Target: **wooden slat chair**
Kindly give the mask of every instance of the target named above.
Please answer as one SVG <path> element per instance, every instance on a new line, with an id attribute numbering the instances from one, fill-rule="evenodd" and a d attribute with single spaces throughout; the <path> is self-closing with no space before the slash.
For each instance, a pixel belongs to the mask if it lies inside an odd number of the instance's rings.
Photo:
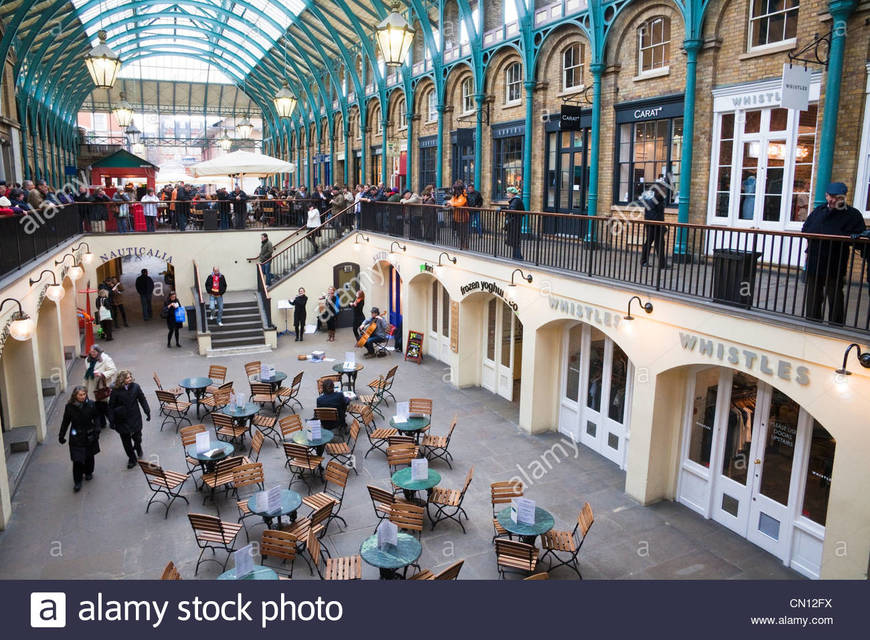
<path id="1" fill-rule="evenodd" d="M 310 563 L 304 554 L 307 544 L 309 532 L 313 529 L 317 529 L 319 538 L 326 532 L 322 525 L 328 519 L 332 509 L 332 503 L 329 503 L 314 511 L 308 516 L 296 520 L 296 522 L 283 526 L 281 530 L 286 532 L 296 540 L 297 554 L 301 556 L 308 565 L 311 575 L 313 575 L 313 569 Z"/>
<path id="2" fill-rule="evenodd" d="M 462 490 L 435 487 L 431 493 L 426 506 L 433 530 L 440 520 L 451 519 L 457 522 L 465 533 L 467 533 L 461 520 L 464 515 L 467 521 L 469 519 L 462 505 L 473 476 L 473 466 L 468 472 Z M 431 512 L 430 507 L 434 507 L 435 513 Z"/>
<path id="3" fill-rule="evenodd" d="M 388 491 L 372 485 L 367 485 L 367 489 L 370 496 L 375 514 L 379 524 L 381 520 L 389 518 L 391 512 L 392 506 L 398 502 L 405 502 L 403 499 Z"/>
<path id="4" fill-rule="evenodd" d="M 306 550 L 320 578 L 326 580 L 360 580 L 362 576 L 362 558 L 358 555 L 342 557 L 326 557 L 321 572 L 321 560 L 324 556 L 321 552 L 320 529 L 323 527 L 313 527 L 308 535 Z M 328 556 L 328 550 L 323 546 L 323 550 Z"/>
<path id="5" fill-rule="evenodd" d="M 164 389 L 156 372 L 153 372 L 153 379 L 158 390 L 162 391 L 166 391 L 172 394 L 177 398 L 184 394 L 184 390 L 180 387 L 175 387 Z"/>
<path id="6" fill-rule="evenodd" d="M 244 521 L 248 517 L 255 515 L 248 507 L 248 500 L 253 493 L 264 490 L 265 479 L 264 478 L 263 467 L 261 463 L 244 463 L 233 468 L 233 489 L 237 499 L 237 506 L 239 513 L 237 521 L 244 526 L 247 541 L 250 542 L 248 531 Z"/>
<path id="7" fill-rule="evenodd" d="M 165 518 L 169 517 L 168 512 L 172 504 L 179 497 L 189 505 L 187 498 L 181 494 L 184 484 L 188 478 L 188 474 L 166 470 L 154 463 L 141 459 L 137 461 L 144 474 L 149 487 L 153 493 L 146 507 L 147 514 L 152 503 L 156 501 L 165 506 Z M 165 501 L 157 498 L 161 495 L 167 496 Z"/>
<path id="8" fill-rule="evenodd" d="M 279 419 L 279 425 L 282 436 L 282 440 L 286 441 L 288 439 L 292 436 L 292 434 L 302 429 L 303 427 L 301 416 L 297 414 L 292 414 Z"/>
<path id="9" fill-rule="evenodd" d="M 252 361 L 254 362 L 245 363 L 244 365 L 245 373 L 249 380 L 254 376 L 260 375 L 261 369 L 261 361 Z"/>
<path id="10" fill-rule="evenodd" d="M 220 412 L 214 412 L 211 415 L 215 429 L 216 437 L 220 440 L 231 442 L 240 441 L 240 445 L 244 443 L 244 436 L 249 432 L 249 426 L 237 422 L 230 416 Z"/>
<path id="11" fill-rule="evenodd" d="M 253 462 L 258 462 L 260 457 L 261 449 L 265 439 L 262 432 L 254 428 L 251 440 L 251 449 L 248 456 L 244 456 L 244 463 L 249 464 Z"/>
<path id="12" fill-rule="evenodd" d="M 548 580 L 550 576 L 548 572 L 541 572 L 528 576 L 522 580 L 528 581 L 541 580 Z"/>
<path id="13" fill-rule="evenodd" d="M 349 469 L 353 469 L 354 473 L 358 475 L 355 462 L 354 451 L 359 437 L 360 427 L 358 421 L 354 419 L 349 430 L 348 439 L 344 442 L 331 442 L 326 444 L 325 448 L 325 452 L 338 462 Z"/>
<path id="14" fill-rule="evenodd" d="M 164 569 L 162 574 L 160 580 L 182 580 L 182 578 L 174 563 L 170 560 Z"/>
<path id="15" fill-rule="evenodd" d="M 209 415 L 226 407 L 230 403 L 233 383 L 229 382 L 219 386 L 212 395 L 207 395 L 201 399 L 201 406 L 206 409 L 205 415 Z"/>
<path id="16" fill-rule="evenodd" d="M 278 420 L 276 416 L 268 416 L 260 414 L 255 414 L 252 419 L 252 424 L 261 432 L 263 436 L 268 438 L 278 447 L 280 447 L 282 438 L 281 440 L 277 430 Z"/>
<path id="17" fill-rule="evenodd" d="M 440 459 L 447 463 L 452 470 L 452 454 L 448 451 L 450 442 L 457 423 L 457 418 L 454 416 L 446 436 L 424 435 L 420 442 L 424 455 L 431 461 L 435 459 Z"/>
<path id="18" fill-rule="evenodd" d="M 272 390 L 272 386 L 267 383 L 250 382 L 250 392 L 249 401 L 259 404 L 262 410 L 264 404 L 270 404 L 273 413 L 277 413 L 277 394 Z"/>
<path id="19" fill-rule="evenodd" d="M 190 402 L 178 399 L 172 392 L 157 390 L 156 394 L 160 407 L 160 414 L 164 416 L 161 426 L 161 432 L 167 422 L 173 423 L 177 432 L 179 427 L 182 422 L 186 421 L 190 424 L 193 424 L 187 414 L 191 406 Z"/>
<path id="20" fill-rule="evenodd" d="M 198 460 L 187 455 L 186 451 L 186 447 L 195 444 L 196 440 L 196 434 L 207 430 L 204 424 L 197 424 L 183 427 L 179 431 L 181 440 L 185 453 L 185 460 L 187 467 L 187 472 L 189 476 L 194 477 L 194 481 L 198 490 L 199 484 L 193 474 L 202 472 L 202 466 Z"/>
<path id="21" fill-rule="evenodd" d="M 413 503 L 395 501 L 390 508 L 389 520 L 395 524 L 399 529 L 409 531 L 417 534 L 418 539 L 422 533 L 425 508 Z"/>
<path id="22" fill-rule="evenodd" d="M 230 556 L 234 549 L 235 540 L 242 527 L 240 524 L 222 521 L 219 517 L 207 514 L 188 513 L 189 520 L 195 535 L 196 541 L 201 550 L 196 565 L 195 576 L 198 572 L 198 568 L 202 562 L 213 561 L 221 564 L 216 558 L 202 559 L 205 549 L 211 549 L 214 556 L 216 549 L 221 549 L 227 552 L 227 556 L 221 567 L 225 570 Z"/>
<path id="23" fill-rule="evenodd" d="M 498 511 L 502 510 L 506 505 L 510 505 L 513 498 L 522 497 L 524 494 L 524 488 L 522 482 L 501 481 L 491 484 L 491 500 L 493 515 L 493 525 L 495 533 L 493 540 L 497 538 L 506 536 L 512 538 L 511 533 L 504 529 L 498 521 L 497 516 Z"/>
<path id="24" fill-rule="evenodd" d="M 226 381 L 227 367 L 220 365 L 211 365 L 208 372 L 208 376 L 213 382 L 213 384 L 206 388 L 206 394 L 214 394 Z"/>
<path id="25" fill-rule="evenodd" d="M 309 447 L 300 444 L 284 442 L 283 445 L 286 458 L 286 465 L 290 470 L 292 475 L 288 486 L 288 490 L 292 485 L 296 477 L 304 482 L 310 493 L 311 488 L 305 477 L 305 473 L 310 473 L 312 476 L 321 469 L 320 465 L 324 457 L 313 455 Z"/>
<path id="26" fill-rule="evenodd" d="M 432 407 L 433 403 L 431 399 L 421 398 L 409 398 L 409 413 L 413 415 L 420 414 L 427 416 L 430 420 L 430 424 L 419 430 L 415 433 L 415 437 L 425 436 L 430 429 L 431 425 Z"/>
<path id="27" fill-rule="evenodd" d="M 299 410 L 303 410 L 303 405 L 298 399 L 298 395 L 300 391 L 303 376 L 303 372 L 300 372 L 294 377 L 290 387 L 280 387 L 277 391 L 277 395 L 281 408 L 286 407 L 292 409 L 291 403 L 297 403 Z"/>
<path id="28" fill-rule="evenodd" d="M 582 577 L 579 567 L 578 554 L 594 521 L 594 517 L 590 504 L 586 502 L 578 516 L 577 523 L 572 531 L 551 530 L 540 537 L 544 551 L 541 560 L 548 559 L 548 571 L 553 571 L 553 557 L 557 562 L 556 567 L 563 566 L 568 566 L 573 569 L 582 581 Z M 559 553 L 567 553 L 567 558 L 559 557 Z"/>
<path id="29" fill-rule="evenodd" d="M 348 523 L 338 514 L 342 506 L 350 469 L 332 459 L 327 465 L 324 474 L 325 485 L 323 491 L 303 498 L 303 503 L 314 511 L 328 505 L 333 505 L 330 514 L 324 525 L 324 533 L 328 528 L 329 524 L 335 519 L 341 520 L 346 528 Z"/>
<path id="30" fill-rule="evenodd" d="M 416 580 L 456 580 L 464 563 L 464 560 L 459 560 L 446 568 L 437 574 L 428 569 L 422 571 L 414 575 L 409 577 L 409 579 Z"/>
<path id="31" fill-rule="evenodd" d="M 314 409 L 314 419 L 320 421 L 322 426 L 339 434 L 346 430 L 346 424 L 343 425 L 339 423 L 339 417 L 337 409 L 330 407 L 319 407 Z"/>
<path id="32" fill-rule="evenodd" d="M 215 498 L 216 489 L 223 487 L 227 493 L 232 487 L 234 479 L 234 469 L 244 463 L 244 458 L 240 456 L 234 456 L 226 458 L 215 463 L 213 470 L 204 472 L 202 476 L 203 485 L 210 489 L 210 496 L 215 505 L 216 511 L 220 512 L 219 507 Z M 207 496 L 204 496 L 203 503 L 205 503 Z"/>
<path id="33" fill-rule="evenodd" d="M 495 538 L 495 545 L 496 557 L 498 570 L 501 578 L 505 578 L 505 571 L 510 570 L 516 570 L 530 574 L 534 572 L 538 562 L 538 549 L 536 546 L 517 541 L 500 538 Z"/>
<path id="34" fill-rule="evenodd" d="M 398 368 L 398 365 L 394 365 L 383 378 L 383 387 L 381 391 L 384 397 L 384 401 L 389 407 L 389 403 L 386 399 L 387 394 L 394 402 L 396 400 L 391 391 Z"/>
<path id="35" fill-rule="evenodd" d="M 297 540 L 295 536 L 283 530 L 278 530 L 266 529 L 262 535 L 259 549 L 263 566 L 268 566 L 265 561 L 270 558 L 280 560 L 280 568 L 286 572 L 288 577 L 292 578 L 294 562 L 297 555 Z M 271 566 L 272 569 L 278 571 L 279 567 Z"/>
<path id="36" fill-rule="evenodd" d="M 402 443 L 396 445 L 388 446 L 386 451 L 387 459 L 391 475 L 401 468 L 406 466 L 410 466 L 412 460 L 419 456 L 419 447 L 413 444 Z"/>
<path id="37" fill-rule="evenodd" d="M 401 434 L 397 435 L 389 436 L 387 439 L 388 446 L 407 445 L 417 445 L 416 441 L 414 437 L 409 435 L 404 435 Z"/>
<path id="38" fill-rule="evenodd" d="M 365 459 L 372 450 L 379 450 L 386 454 L 386 450 L 389 438 L 398 435 L 398 430 L 392 427 L 380 428 L 376 428 L 372 411 L 370 407 L 365 407 L 362 411 L 360 419 L 364 426 L 370 446 L 364 457 Z"/>
<path id="39" fill-rule="evenodd" d="M 364 394 L 358 395 L 357 400 L 348 406 L 347 411 L 350 415 L 361 419 L 364 409 L 369 408 L 373 413 L 377 413 L 381 418 L 385 417 L 378 407 L 384 401 L 384 379 L 382 375 L 378 377 L 367 385 L 372 389 L 372 394 Z"/>
<path id="40" fill-rule="evenodd" d="M 316 387 L 318 396 L 323 393 L 323 385 L 327 380 L 332 381 L 335 389 L 337 390 L 341 390 L 341 382 L 342 378 L 340 374 L 331 374 L 325 376 L 319 377 L 316 381 Z"/>

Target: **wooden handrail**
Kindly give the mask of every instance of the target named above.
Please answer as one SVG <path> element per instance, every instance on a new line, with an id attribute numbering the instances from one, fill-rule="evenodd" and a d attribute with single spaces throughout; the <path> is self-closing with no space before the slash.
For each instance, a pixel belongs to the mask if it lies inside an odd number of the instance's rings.
<path id="1" fill-rule="evenodd" d="M 313 233 L 321 231 L 324 227 L 334 221 L 339 216 L 344 214 L 350 207 L 349 207 L 344 210 L 330 216 L 317 227 L 314 228 L 302 227 L 304 229 L 308 229 L 308 233 L 298 239 L 289 246 L 278 253 L 273 255 L 266 263 L 271 264 L 276 258 L 290 250 L 299 243 L 310 237 Z M 257 263 L 260 264 L 266 264 L 264 263 Z"/>
<path id="2" fill-rule="evenodd" d="M 195 282 L 195 288 L 197 292 L 199 299 L 199 304 L 204 304 L 204 300 L 202 294 L 199 271 L 197 262 L 194 259 L 193 263 Z"/>

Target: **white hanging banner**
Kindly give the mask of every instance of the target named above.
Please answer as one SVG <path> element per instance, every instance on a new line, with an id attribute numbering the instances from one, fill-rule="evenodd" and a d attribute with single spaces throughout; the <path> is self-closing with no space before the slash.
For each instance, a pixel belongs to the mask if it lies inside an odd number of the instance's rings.
<path id="1" fill-rule="evenodd" d="M 780 107 L 804 111 L 808 109 L 809 100 L 810 86 L 812 79 L 812 73 L 806 67 L 784 63 L 783 67 L 781 97 Z"/>

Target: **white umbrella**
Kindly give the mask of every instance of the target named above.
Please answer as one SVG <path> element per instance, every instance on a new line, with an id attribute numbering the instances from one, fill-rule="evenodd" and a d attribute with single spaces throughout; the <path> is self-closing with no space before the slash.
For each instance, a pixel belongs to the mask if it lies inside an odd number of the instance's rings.
<path id="1" fill-rule="evenodd" d="M 215 159 L 206 161 L 193 165 L 189 169 L 194 177 L 203 176 L 233 176 L 240 175 L 256 177 L 266 177 L 278 173 L 291 173 L 295 171 L 295 164 L 262 154 L 245 151 L 236 151 Z"/>
<path id="2" fill-rule="evenodd" d="M 167 167 L 161 169 L 157 174 L 155 180 L 158 184 L 174 183 L 182 181 L 188 182 L 192 177 L 191 175 L 184 172 L 183 168 L 177 167 Z"/>

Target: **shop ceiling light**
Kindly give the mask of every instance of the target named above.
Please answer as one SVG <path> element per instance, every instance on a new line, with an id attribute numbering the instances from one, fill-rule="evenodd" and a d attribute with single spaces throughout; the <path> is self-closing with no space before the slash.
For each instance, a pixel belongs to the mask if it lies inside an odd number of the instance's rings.
<path id="1" fill-rule="evenodd" d="M 401 66 L 405 61 L 414 38 L 415 31 L 399 12 L 400 6 L 398 2 L 393 2 L 392 11 L 375 29 L 375 37 L 381 54 L 387 66 Z"/>
<path id="2" fill-rule="evenodd" d="M 218 141 L 218 146 L 225 151 L 229 151 L 231 149 L 233 142 L 231 138 L 226 134 L 226 131 L 224 131 L 223 135 Z"/>
<path id="3" fill-rule="evenodd" d="M 635 319 L 631 314 L 631 306 L 633 301 L 637 300 L 643 310 L 648 314 L 652 313 L 654 308 L 652 303 L 650 302 L 643 303 L 643 302 L 639 296 L 635 295 L 630 298 L 628 303 L 628 307 L 627 314 L 623 319 L 631 321 Z"/>
<path id="4" fill-rule="evenodd" d="M 114 84 L 121 66 L 121 62 L 118 54 L 105 44 L 108 33 L 101 29 L 98 33 L 99 42 L 85 57 L 85 63 L 92 80 L 97 88 L 111 89 Z"/>
<path id="5" fill-rule="evenodd" d="M 14 339 L 18 341 L 25 341 L 30 339 L 33 335 L 35 328 L 35 323 L 23 310 L 19 300 L 13 298 L 5 298 L 0 304 L 0 312 L 7 302 L 12 302 L 17 305 L 18 311 L 13 314 L 11 323 L 9 326 L 9 335 Z"/>
<path id="6" fill-rule="evenodd" d="M 125 129 L 133 123 L 134 111 L 132 106 L 126 99 L 126 94 L 122 91 L 120 94 L 121 102 L 118 103 L 113 110 L 119 129 Z"/>

